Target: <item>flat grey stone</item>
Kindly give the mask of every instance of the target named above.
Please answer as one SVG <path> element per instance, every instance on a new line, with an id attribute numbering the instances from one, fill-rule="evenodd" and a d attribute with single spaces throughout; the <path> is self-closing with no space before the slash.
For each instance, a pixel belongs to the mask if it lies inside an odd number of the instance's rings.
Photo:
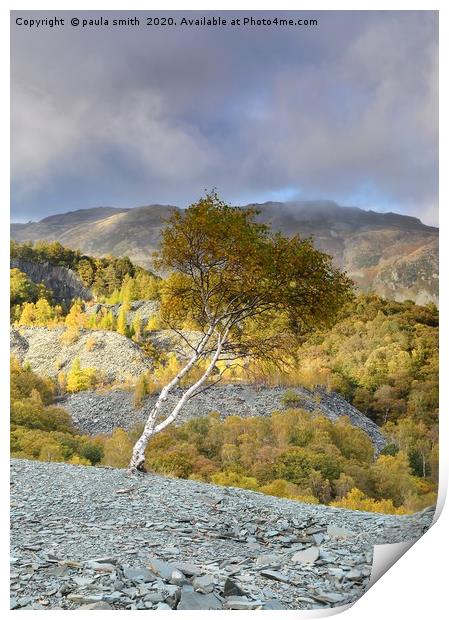
<path id="1" fill-rule="evenodd" d="M 166 596 L 161 592 L 155 591 L 154 592 L 150 592 L 144 596 L 144 601 L 147 601 L 153 603 L 157 603 L 165 601 Z"/>
<path id="2" fill-rule="evenodd" d="M 193 576 L 200 575 L 202 571 L 201 570 L 200 568 L 188 562 L 173 562 L 173 566 L 187 576 Z"/>
<path id="3" fill-rule="evenodd" d="M 114 592 L 106 594 L 103 595 L 103 599 L 105 602 L 112 603 L 116 602 L 123 598 L 124 596 L 121 592 L 117 591 L 114 591 Z"/>
<path id="4" fill-rule="evenodd" d="M 81 594 L 71 593 L 66 597 L 70 600 L 76 603 L 85 604 L 101 602 L 103 599 L 103 595 L 91 595 L 87 594 L 85 595 Z"/>
<path id="5" fill-rule="evenodd" d="M 246 593 L 241 589 L 237 583 L 229 578 L 227 578 L 224 585 L 223 594 L 225 597 L 234 596 L 245 596 Z"/>
<path id="6" fill-rule="evenodd" d="M 247 597 L 243 596 L 233 596 L 226 599 L 225 607 L 230 609 L 237 610 L 252 610 L 262 608 L 262 601 L 250 601 Z"/>
<path id="7" fill-rule="evenodd" d="M 193 580 L 192 584 L 195 590 L 207 594 L 213 592 L 215 585 L 214 579 L 212 575 L 203 575 L 205 576 L 195 577 Z"/>
<path id="8" fill-rule="evenodd" d="M 171 607 L 167 603 L 161 602 L 160 602 L 156 605 L 156 609 L 161 610 L 170 610 L 173 608 Z"/>
<path id="9" fill-rule="evenodd" d="M 163 561 L 156 558 L 149 558 L 148 565 L 149 569 L 166 581 L 170 581 L 173 571 L 178 570 L 174 564 Z"/>
<path id="10" fill-rule="evenodd" d="M 117 567 L 113 564 L 109 563 L 104 563 L 100 562 L 100 563 L 94 561 L 90 561 L 86 563 L 86 568 L 88 568 L 100 573 L 110 573 L 115 572 L 116 568 Z"/>
<path id="11" fill-rule="evenodd" d="M 282 561 L 278 555 L 274 554 L 262 554 L 256 558 L 255 566 L 258 568 L 280 568 Z"/>
<path id="12" fill-rule="evenodd" d="M 311 547 L 306 549 L 299 551 L 293 554 L 291 561 L 295 563 L 303 563 L 301 564 L 313 563 L 320 558 L 320 549 L 317 547 Z"/>
<path id="13" fill-rule="evenodd" d="M 170 579 L 170 583 L 173 584 L 178 585 L 182 585 L 188 583 L 186 577 L 180 570 L 176 569 L 172 571 Z"/>
<path id="14" fill-rule="evenodd" d="M 353 532 L 347 529 L 333 524 L 329 524 L 327 528 L 327 533 L 330 537 L 334 538 L 345 539 L 355 536 Z"/>
<path id="15" fill-rule="evenodd" d="M 181 592 L 181 597 L 177 609 L 180 610 L 198 610 L 202 609 L 209 610 L 218 610 L 223 608 L 221 601 L 213 594 L 202 594 L 198 592 L 187 590 L 183 588 Z"/>
<path id="16" fill-rule="evenodd" d="M 322 602 L 334 604 L 344 601 L 345 597 L 341 594 L 333 592 L 321 592 L 317 595 L 310 595 L 316 600 Z"/>
<path id="17" fill-rule="evenodd" d="M 126 566 L 123 570 L 123 574 L 125 579 L 132 581 L 135 583 L 147 583 L 156 581 L 156 576 L 151 571 L 144 567 L 134 568 L 135 567 Z"/>
<path id="18" fill-rule="evenodd" d="M 262 570 L 260 574 L 265 577 L 278 581 L 286 583 L 288 583 L 290 580 L 286 575 L 277 571 L 273 570 Z"/>
<path id="19" fill-rule="evenodd" d="M 363 578 L 362 572 L 359 570 L 353 569 L 346 573 L 345 575 L 346 579 L 350 580 L 357 581 Z"/>
<path id="20" fill-rule="evenodd" d="M 286 606 L 282 604 L 279 600 L 275 599 L 270 599 L 272 600 L 265 601 L 263 604 L 263 609 L 266 610 L 284 610 L 288 609 Z"/>
<path id="21" fill-rule="evenodd" d="M 79 607 L 78 609 L 93 610 L 112 610 L 113 608 L 109 603 L 102 601 L 99 602 L 86 604 Z"/>

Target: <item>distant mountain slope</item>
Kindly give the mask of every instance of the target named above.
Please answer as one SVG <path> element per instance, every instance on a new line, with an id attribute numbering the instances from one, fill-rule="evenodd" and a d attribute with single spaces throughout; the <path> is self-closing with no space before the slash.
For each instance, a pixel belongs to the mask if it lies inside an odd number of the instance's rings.
<path id="1" fill-rule="evenodd" d="M 336 262 L 365 290 L 373 289 L 382 295 L 400 300 L 413 299 L 419 303 L 438 300 L 438 229 L 422 224 L 419 219 L 392 213 L 379 213 L 352 207 L 342 207 L 331 201 L 303 201 L 305 202 L 251 204 L 260 211 L 260 220 L 271 224 L 273 228 L 287 234 L 297 234 L 313 237 L 316 246 L 334 256 Z M 134 262 L 150 267 L 152 252 L 157 249 L 163 222 L 177 207 L 166 205 L 150 205 L 131 209 L 116 209 L 108 207 L 81 210 L 48 217 L 36 223 L 11 224 L 11 236 L 18 241 L 58 240 L 65 245 L 93 255 L 128 255 Z"/>

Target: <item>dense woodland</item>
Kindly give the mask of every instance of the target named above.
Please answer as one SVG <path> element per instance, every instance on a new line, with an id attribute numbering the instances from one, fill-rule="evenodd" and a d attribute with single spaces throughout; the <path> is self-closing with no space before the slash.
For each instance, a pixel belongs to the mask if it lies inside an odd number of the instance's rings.
<path id="1" fill-rule="evenodd" d="M 285 410 L 268 417 L 247 419 L 233 417 L 221 422 L 217 414 L 168 428 L 152 439 L 147 461 L 152 470 L 166 474 L 248 488 L 274 495 L 356 509 L 395 513 L 413 512 L 435 502 L 438 468 L 438 310 L 433 304 L 419 306 L 411 302 L 397 302 L 365 294 L 347 301 L 333 327 L 321 329 L 304 338 L 292 339 L 284 365 L 262 360 L 242 360 L 223 375 L 223 380 L 285 386 Z M 131 325 L 126 317 L 133 300 L 154 300 L 164 306 L 164 280 L 122 258 L 93 259 L 54 243 L 19 244 L 12 242 L 12 256 L 30 261 L 45 261 L 72 269 L 95 292 L 96 300 L 109 304 L 121 304 L 118 316 L 103 306 L 98 313 L 87 313 L 87 304 L 75 300 L 70 309 L 64 310 L 53 302 L 52 293 L 42 284 L 35 284 L 19 269 L 11 269 L 11 322 L 17 326 L 64 326 L 67 343 L 78 337 L 80 330 L 114 330 L 135 341 L 152 356 L 152 365 L 133 387 L 136 408 L 147 394 L 157 392 L 178 369 L 180 362 L 174 355 L 156 351 L 147 336 L 153 331 L 166 328 L 162 314 L 157 312 L 144 323 L 137 313 Z M 14 359 L 11 366 L 11 450 L 14 456 L 91 465 L 102 464 L 123 467 L 128 463 L 132 445 L 140 429 L 128 433 L 118 428 L 110 438 L 78 436 L 67 413 L 52 404 L 56 394 L 94 388 L 98 380 L 95 368 L 82 368 L 76 358 L 69 373 L 54 381 L 37 375 Z M 310 387 L 318 385 L 336 391 L 381 426 L 390 443 L 376 459 L 367 436 L 344 420 L 333 423 L 319 414 L 319 401 L 315 414 L 306 413 L 292 390 L 295 385 Z M 186 310 L 181 328 L 193 330 L 197 327 Z M 282 315 L 271 325 L 273 330 L 282 329 Z"/>

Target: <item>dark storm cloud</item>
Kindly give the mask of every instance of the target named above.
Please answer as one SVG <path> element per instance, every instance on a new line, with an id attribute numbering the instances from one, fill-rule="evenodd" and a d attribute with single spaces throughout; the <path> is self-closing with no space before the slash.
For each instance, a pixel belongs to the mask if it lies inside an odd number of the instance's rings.
<path id="1" fill-rule="evenodd" d="M 98 205 L 132 206 L 152 202 L 185 204 L 199 196 L 205 188 L 216 186 L 226 199 L 234 201 L 292 198 L 327 198 L 368 208 L 409 212 L 435 224 L 437 216 L 437 13 L 423 12 L 318 12 L 319 27 L 295 29 L 255 28 L 89 29 L 12 29 L 12 152 L 13 218 L 36 219 L 53 212 Z"/>

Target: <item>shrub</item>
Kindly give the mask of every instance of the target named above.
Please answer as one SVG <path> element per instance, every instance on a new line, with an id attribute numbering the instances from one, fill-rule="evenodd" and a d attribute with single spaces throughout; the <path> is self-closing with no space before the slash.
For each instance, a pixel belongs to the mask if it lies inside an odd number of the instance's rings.
<path id="1" fill-rule="evenodd" d="M 292 499 L 299 495 L 300 490 L 298 486 L 292 483 L 282 479 L 276 479 L 265 485 L 260 487 L 260 491 L 267 494 L 279 497 L 288 498 Z"/>
<path id="2" fill-rule="evenodd" d="M 161 473 L 173 475 L 182 478 L 187 478 L 194 472 L 194 465 L 198 457 L 198 453 L 195 447 L 186 443 L 180 443 L 171 447 L 162 453 L 156 454 L 151 450 L 151 446 L 147 457 L 147 461 L 149 465 L 153 470 Z"/>
<path id="3" fill-rule="evenodd" d="M 256 478 L 242 475 L 232 471 L 227 472 L 221 472 L 211 475 L 211 481 L 215 484 L 223 486 L 232 486 L 252 490 L 258 490 L 259 488 L 258 482 Z"/>
<path id="4" fill-rule="evenodd" d="M 357 488 L 353 488 L 344 498 L 330 503 L 331 506 L 353 510 L 391 514 L 405 514 L 407 511 L 403 508 L 397 508 L 393 503 L 391 499 L 376 500 L 367 496 Z"/>
<path id="5" fill-rule="evenodd" d="M 96 371 L 92 368 L 86 368 L 82 369 L 80 363 L 79 358 L 75 358 L 71 368 L 67 375 L 66 389 L 70 392 L 77 392 L 91 389 L 95 386 L 96 380 Z"/>
<path id="6" fill-rule="evenodd" d="M 10 419 L 12 425 L 23 426 L 32 429 L 39 429 L 49 431 L 56 431 L 71 432 L 73 428 L 70 415 L 64 409 L 53 406 L 44 406 L 41 401 L 40 403 L 35 399 L 30 398 L 26 399 L 13 401 L 11 405 L 11 415 Z"/>
<path id="7" fill-rule="evenodd" d="M 85 350 L 88 352 L 90 352 L 95 349 L 97 342 L 96 344 L 96 339 L 92 336 L 90 336 L 86 339 L 85 344 Z"/>
<path id="8" fill-rule="evenodd" d="M 63 333 L 60 337 L 60 341 L 63 345 L 67 346 L 77 341 L 80 335 L 80 331 L 79 328 L 75 327 L 68 327 Z"/>
<path id="9" fill-rule="evenodd" d="M 104 451 L 102 460 L 102 464 L 120 468 L 127 467 L 132 453 L 132 444 L 125 430 L 119 428 L 114 431 L 111 436 L 104 441 Z"/>
<path id="10" fill-rule="evenodd" d="M 293 390 L 286 390 L 280 399 L 281 403 L 284 407 L 290 408 L 290 407 L 294 408 L 299 406 L 302 400 L 301 396 Z"/>

